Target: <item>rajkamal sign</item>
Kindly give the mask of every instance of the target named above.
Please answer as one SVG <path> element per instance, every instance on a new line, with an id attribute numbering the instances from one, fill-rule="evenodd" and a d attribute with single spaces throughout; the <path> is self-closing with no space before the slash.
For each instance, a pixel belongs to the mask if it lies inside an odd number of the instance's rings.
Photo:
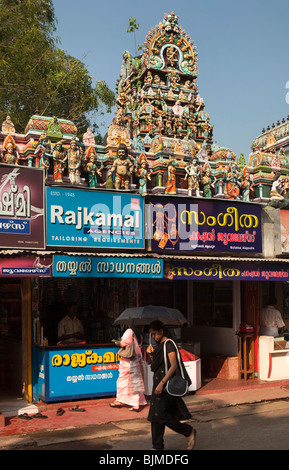
<path id="1" fill-rule="evenodd" d="M 258 253 L 262 252 L 261 213 L 261 207 L 256 204 L 239 203 L 230 201 L 211 201 L 183 198 L 173 198 L 167 199 L 163 197 L 150 197 L 148 201 L 148 219 L 147 223 L 148 231 L 147 237 L 150 241 L 150 247 L 152 251 L 194 251 L 203 252 Z"/>
<path id="2" fill-rule="evenodd" d="M 144 249 L 143 205 L 143 198 L 137 195 L 122 193 L 124 194 L 76 189 L 46 188 L 47 220 L 47 245 L 53 246 L 72 247 L 140 249 Z"/>
<path id="3" fill-rule="evenodd" d="M 0 248 L 45 249 L 44 190 L 44 171 L 40 169 L 0 164 Z"/>

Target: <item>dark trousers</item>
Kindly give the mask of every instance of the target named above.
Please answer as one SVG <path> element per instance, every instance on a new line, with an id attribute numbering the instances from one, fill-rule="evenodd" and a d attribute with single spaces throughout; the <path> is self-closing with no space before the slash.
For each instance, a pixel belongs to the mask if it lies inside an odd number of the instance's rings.
<path id="1" fill-rule="evenodd" d="M 161 424 L 157 422 L 151 422 L 151 426 L 152 442 L 154 449 L 164 449 L 164 434 L 166 425 L 175 432 L 184 435 L 186 438 L 190 435 L 193 429 L 189 424 L 179 422 L 177 418 L 171 415 L 167 415 L 167 419 L 165 424 Z"/>

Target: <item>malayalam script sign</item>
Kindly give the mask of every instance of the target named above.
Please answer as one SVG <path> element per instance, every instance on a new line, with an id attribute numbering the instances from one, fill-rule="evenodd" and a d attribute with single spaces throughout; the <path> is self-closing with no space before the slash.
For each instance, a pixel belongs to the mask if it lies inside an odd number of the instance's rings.
<path id="1" fill-rule="evenodd" d="M 178 197 L 167 199 L 163 197 L 150 197 L 149 202 L 147 227 L 152 251 L 185 251 L 258 253 L 262 252 L 261 213 L 261 207 L 255 204 L 227 201 L 195 200 Z"/>
<path id="2" fill-rule="evenodd" d="M 45 249 L 45 233 L 44 202 L 44 170 L 19 166 L 0 164 L 0 247 L 4 248 L 39 249 Z"/>
<path id="3" fill-rule="evenodd" d="M 289 281 L 289 264 L 258 262 L 249 263 L 241 262 L 198 262 L 192 261 L 188 262 L 184 261 L 171 261 L 164 264 L 164 278 L 174 280 L 197 280 L 218 281 L 223 280 L 238 281 Z"/>
<path id="4" fill-rule="evenodd" d="M 98 277 L 147 278 L 163 278 L 163 260 L 157 260 L 145 258 L 124 258 L 120 257 L 112 258 L 76 256 L 65 256 L 57 255 L 53 257 L 53 277 Z"/>
<path id="5" fill-rule="evenodd" d="M 46 188 L 47 220 L 47 245 L 53 246 L 72 247 L 140 249 L 144 248 L 144 233 L 143 219 L 144 205 L 143 198 L 137 195 L 125 193 L 121 194 L 117 193 L 65 188 Z"/>
<path id="6" fill-rule="evenodd" d="M 0 272 L 2 276 L 9 277 L 51 277 L 52 269 L 52 258 L 48 257 L 38 257 L 27 256 L 11 257 L 7 256 L 0 259 Z"/>
<path id="7" fill-rule="evenodd" d="M 116 384 L 119 374 L 119 359 L 117 352 L 119 348 L 114 345 L 105 345 L 93 347 L 89 346 L 75 349 L 67 347 L 64 349 L 59 346 L 58 349 L 46 350 L 42 362 L 38 365 L 39 369 L 38 378 L 39 395 L 46 401 L 57 401 L 61 399 L 74 399 L 87 397 L 108 396 L 116 394 Z"/>

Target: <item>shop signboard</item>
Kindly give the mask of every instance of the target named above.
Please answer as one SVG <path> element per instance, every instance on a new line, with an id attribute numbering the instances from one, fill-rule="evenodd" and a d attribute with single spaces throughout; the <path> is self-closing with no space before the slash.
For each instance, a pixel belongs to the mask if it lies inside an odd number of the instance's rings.
<path id="1" fill-rule="evenodd" d="M 52 277 L 52 257 L 31 256 L 27 256 L 11 257 L 7 256 L 0 259 L 0 274 L 6 277 Z"/>
<path id="2" fill-rule="evenodd" d="M 176 251 L 201 252 L 229 252 L 234 254 L 239 252 L 249 254 L 262 252 L 261 211 L 261 206 L 257 204 L 247 203 L 225 200 L 224 201 L 176 197 L 168 198 L 155 196 L 147 198 L 147 203 L 146 213 L 148 217 L 146 224 L 148 232 L 146 236 L 150 241 L 150 250 L 158 252 Z"/>
<path id="3" fill-rule="evenodd" d="M 163 278 L 163 260 L 158 260 L 146 258 L 102 257 L 72 256 L 67 256 L 55 255 L 53 258 L 53 277 L 101 277 L 142 278 Z"/>
<path id="4" fill-rule="evenodd" d="M 220 281 L 225 280 L 238 281 L 289 281 L 289 264 L 283 263 L 254 262 L 249 263 L 237 261 L 232 262 L 214 261 L 209 262 L 205 261 L 183 261 L 185 260 L 175 261 L 164 262 L 164 278 L 175 280 L 195 280 Z"/>
<path id="5" fill-rule="evenodd" d="M 45 228 L 44 205 L 44 170 L 40 169 L 4 164 L 0 164 L 0 248 L 35 249 L 45 249 Z"/>
<path id="6" fill-rule="evenodd" d="M 110 396 L 115 395 L 116 391 L 116 383 L 119 373 L 119 359 L 117 352 L 119 348 L 114 345 L 105 345 L 95 346 L 85 345 L 87 346 L 53 347 L 42 350 L 38 349 L 39 356 L 38 371 L 37 396 L 47 402 L 57 401 L 62 400 Z"/>
<path id="7" fill-rule="evenodd" d="M 47 220 L 47 245 L 62 247 L 95 248 L 140 249 L 144 249 L 144 225 L 143 221 L 144 207 L 143 197 L 137 195 L 125 193 L 65 188 L 46 188 Z"/>

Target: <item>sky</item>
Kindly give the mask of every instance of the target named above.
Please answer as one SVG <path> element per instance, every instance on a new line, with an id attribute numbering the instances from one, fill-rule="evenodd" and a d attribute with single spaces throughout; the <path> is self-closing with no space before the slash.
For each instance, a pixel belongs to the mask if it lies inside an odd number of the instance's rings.
<path id="1" fill-rule="evenodd" d="M 179 24 L 193 40 L 197 49 L 199 74 L 197 80 L 199 93 L 205 103 L 205 109 L 210 116 L 210 122 L 214 125 L 213 138 L 218 146 L 230 148 L 238 157 L 242 152 L 248 161 L 252 141 L 266 129 L 289 115 L 289 51 L 288 30 L 289 4 L 288 0 L 216 0 L 145 0 L 53 0 L 57 25 L 57 35 L 60 39 L 59 47 L 85 64 L 90 75 L 98 80 L 104 80 L 114 93 L 122 64 L 122 55 L 125 49 L 135 56 L 135 47 L 134 34 L 125 32 L 131 16 L 135 17 L 139 27 L 136 33 L 136 44 L 143 44 L 149 30 L 163 20 L 165 13 L 175 12 L 179 17 Z M 108 128 L 114 115 L 110 114 L 104 120 Z M 101 132 L 104 136 L 107 129 L 101 127 Z"/>

